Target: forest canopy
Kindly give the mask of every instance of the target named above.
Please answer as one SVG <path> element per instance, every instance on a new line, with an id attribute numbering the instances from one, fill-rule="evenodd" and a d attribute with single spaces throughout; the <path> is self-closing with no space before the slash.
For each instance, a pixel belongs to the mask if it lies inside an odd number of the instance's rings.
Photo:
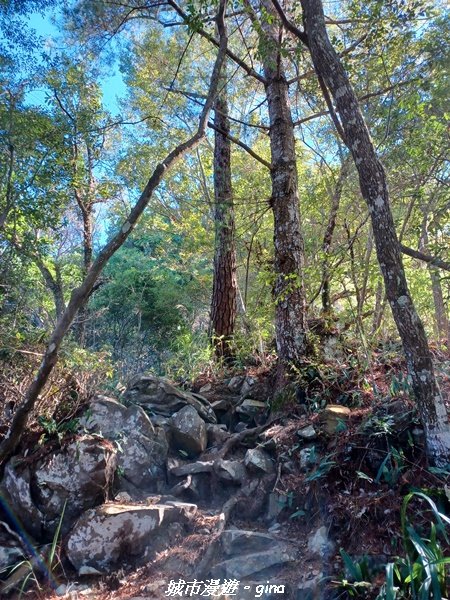
<path id="1" fill-rule="evenodd" d="M 410 381 L 424 423 L 435 456 L 450 447 L 443 395 L 438 390 L 428 348 L 448 349 L 450 288 L 448 163 L 449 17 L 442 4 L 418 0 L 318 2 L 239 1 L 234 2 L 174 1 L 140 2 L 4 0 L 0 4 L 0 132 L 0 353 L 5 362 L 34 353 L 42 357 L 41 369 L 24 394 L 23 412 L 17 411 L 12 431 L 21 431 L 60 354 L 62 361 L 88 371 L 98 369 L 110 390 L 121 385 L 135 372 L 148 371 L 188 382 L 200 372 L 230 366 L 278 364 L 273 391 L 279 391 L 320 349 L 324 336 L 334 335 L 360 359 L 369 363 L 372 351 L 400 341 Z M 8 436 L 0 453 L 1 460 L 10 452 Z"/>

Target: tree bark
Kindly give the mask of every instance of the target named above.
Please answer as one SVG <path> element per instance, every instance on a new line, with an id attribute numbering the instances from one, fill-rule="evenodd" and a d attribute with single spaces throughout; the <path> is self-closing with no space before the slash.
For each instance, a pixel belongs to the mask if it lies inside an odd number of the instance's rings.
<path id="1" fill-rule="evenodd" d="M 87 188 L 84 193 L 78 187 L 78 162 L 79 152 L 76 127 L 73 136 L 73 159 L 74 181 L 74 195 L 81 214 L 82 226 L 83 248 L 83 261 L 82 276 L 85 277 L 92 265 L 93 255 L 93 227 L 94 187 L 93 164 L 92 152 L 88 142 L 86 142 L 87 171 L 88 183 Z M 80 346 L 84 347 L 85 343 L 87 312 L 87 302 L 78 312 L 75 328 Z M 72 122 L 76 123 L 75 118 Z"/>
<path id="2" fill-rule="evenodd" d="M 41 258 L 33 255 L 29 255 L 30 257 L 35 263 L 39 269 L 46 284 L 53 296 L 55 306 L 56 318 L 57 322 L 61 318 L 65 310 L 65 303 L 63 290 L 60 275 L 58 275 L 59 267 L 55 266 L 56 275 L 54 277 Z"/>
<path id="3" fill-rule="evenodd" d="M 450 263 L 447 262 L 438 257 L 431 256 L 422 252 L 413 249 L 408 247 L 401 244 L 400 246 L 401 252 L 411 257 L 416 259 L 427 263 L 440 268 L 447 271 L 450 271 Z"/>
<path id="4" fill-rule="evenodd" d="M 9 215 L 14 205 L 14 184 L 15 154 L 15 149 L 13 141 L 13 117 L 16 105 L 16 99 L 11 91 L 7 91 L 10 101 L 8 113 L 9 113 L 9 126 L 6 138 L 7 139 L 8 157 L 7 161 L 6 178 L 5 204 L 0 215 L 0 231 L 4 228 Z"/>
<path id="5" fill-rule="evenodd" d="M 402 262 L 400 245 L 396 233 L 389 201 L 389 196 L 385 172 L 373 145 L 368 129 L 361 112 L 355 92 L 344 68 L 328 37 L 321 0 L 301 0 L 305 30 L 302 35 L 308 46 L 316 72 L 326 88 L 333 97 L 344 135 L 344 141 L 351 152 L 358 172 L 361 191 L 370 212 L 378 260 L 383 277 L 387 296 L 403 345 L 408 369 L 422 422 L 426 433 L 429 457 L 437 463 L 446 464 L 450 457 L 450 429 L 446 408 L 435 378 L 432 361 L 423 325 L 415 309 L 408 287 Z"/>
<path id="6" fill-rule="evenodd" d="M 331 207 L 323 239 L 322 246 L 323 256 L 321 295 L 323 313 L 329 316 L 332 312 L 332 306 L 330 292 L 330 269 L 329 267 L 331 251 L 331 245 L 336 225 L 337 216 L 341 199 L 343 187 L 348 170 L 348 161 L 346 158 L 341 166 L 340 172 L 332 195 Z"/>
<path id="7" fill-rule="evenodd" d="M 281 54 L 280 40 L 281 30 L 275 20 L 264 18 L 260 34 L 260 43 L 264 73 L 270 125 L 271 169 L 272 190 L 271 203 L 274 219 L 274 262 L 275 280 L 273 291 L 275 306 L 275 324 L 278 359 L 277 388 L 282 386 L 290 363 L 299 364 L 306 353 L 306 302 L 303 277 L 304 265 L 304 244 L 301 228 L 294 130 L 288 92 L 288 85 L 285 74 Z M 269 0 L 261 0 L 261 6 L 272 18 L 275 13 Z"/>
<path id="8" fill-rule="evenodd" d="M 431 282 L 431 286 L 435 310 L 435 327 L 437 339 L 444 341 L 448 344 L 449 336 L 449 320 L 447 314 L 438 268 L 429 262 L 428 261 L 427 267 Z M 427 252 L 429 243 L 428 230 L 428 214 L 425 210 L 422 222 L 420 245 L 420 250 L 423 252 Z"/>
<path id="9" fill-rule="evenodd" d="M 230 357 L 232 353 L 231 343 L 234 332 L 237 310 L 236 296 L 237 292 L 234 205 L 233 202 L 231 176 L 231 142 L 228 136 L 230 131 L 225 73 L 223 72 L 220 83 L 220 92 L 215 101 L 215 115 L 214 119 L 215 133 L 214 160 L 214 194 L 215 252 L 214 261 L 213 288 L 211 306 L 211 328 L 212 340 L 216 353 L 220 357 Z"/>
<path id="10" fill-rule="evenodd" d="M 370 335 L 373 339 L 379 331 L 381 326 L 386 303 L 384 287 L 382 282 L 383 281 L 379 280 L 377 285 L 375 297 L 375 304 L 371 330 Z"/>
<path id="11" fill-rule="evenodd" d="M 199 119 L 199 125 L 196 133 L 186 141 L 178 145 L 155 169 L 139 198 L 119 231 L 104 247 L 98 255 L 80 286 L 73 290 L 69 303 L 61 318 L 58 322 L 51 337 L 39 369 L 21 404 L 15 412 L 10 428 L 0 445 L 0 465 L 3 470 L 6 461 L 16 449 L 31 412 L 57 361 L 59 348 L 64 337 L 72 323 L 79 309 L 86 303 L 99 275 L 112 255 L 120 248 L 128 237 L 148 204 L 153 193 L 165 176 L 166 172 L 170 169 L 189 151 L 195 148 L 204 138 L 209 114 L 212 108 L 217 91 L 220 74 L 227 47 L 227 38 L 224 19 L 226 0 L 221 0 L 217 17 L 217 22 L 220 35 L 220 46 L 211 77 L 208 95 Z"/>

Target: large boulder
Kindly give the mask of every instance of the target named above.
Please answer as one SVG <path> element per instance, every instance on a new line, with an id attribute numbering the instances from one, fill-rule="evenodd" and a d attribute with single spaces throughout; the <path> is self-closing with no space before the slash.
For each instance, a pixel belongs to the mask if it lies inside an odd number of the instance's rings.
<path id="1" fill-rule="evenodd" d="M 279 567 L 296 559 L 293 553 L 286 544 L 279 543 L 273 545 L 269 550 L 236 556 L 216 564 L 212 569 L 211 573 L 214 578 L 232 579 L 236 579 L 240 580 L 264 573 L 268 574 L 269 570 L 275 567 Z"/>
<path id="2" fill-rule="evenodd" d="M 75 524 L 66 541 L 65 547 L 67 557 L 79 574 L 92 574 L 109 572 L 114 569 L 146 563 L 153 558 L 155 552 L 166 549 L 180 532 L 179 524 L 185 524 L 196 511 L 195 505 L 172 502 L 165 504 L 155 504 L 150 506 L 134 505 L 106 504 L 90 510 L 83 514 Z"/>
<path id="3" fill-rule="evenodd" d="M 250 520 L 258 519 L 266 509 L 270 493 L 273 489 L 276 478 L 276 474 L 265 474 L 255 478 L 251 478 L 243 481 L 241 489 L 242 495 L 237 504 L 235 509 L 240 518 Z"/>
<path id="4" fill-rule="evenodd" d="M 188 405 L 193 406 L 203 420 L 210 423 L 216 423 L 217 421 L 215 414 L 207 400 L 198 394 L 190 393 L 176 387 L 164 378 L 159 378 L 151 376 L 137 375 L 129 383 L 125 396 L 126 401 L 143 407 L 146 412 L 150 415 L 155 414 L 169 417 L 181 410 L 184 407 Z"/>
<path id="5" fill-rule="evenodd" d="M 205 421 L 199 415 L 196 409 L 192 405 L 187 405 L 176 413 L 172 418 L 170 422 L 170 428 L 172 440 L 172 444 L 176 449 L 184 452 L 190 457 L 196 457 L 206 449 L 207 445 L 207 431 Z"/>
<path id="6" fill-rule="evenodd" d="M 234 529 L 228 529 L 223 531 L 220 537 L 221 546 L 224 554 L 228 557 L 237 556 L 242 556 L 243 554 L 267 551 L 277 545 L 278 540 L 271 535 L 257 531 Z"/>
<path id="7" fill-rule="evenodd" d="M 142 491 L 155 491 L 158 487 L 158 482 L 165 479 L 165 466 L 168 450 L 168 442 L 163 428 L 153 426 L 151 420 L 141 407 L 134 405 L 126 407 L 113 399 L 98 395 L 90 405 L 84 416 L 80 420 L 80 425 L 90 432 L 100 433 L 104 437 L 115 442 L 119 450 L 117 461 L 121 487 L 127 489 L 129 484 Z"/>
<path id="8" fill-rule="evenodd" d="M 32 472 L 30 465 L 24 464 L 20 465 L 19 457 L 14 457 L 6 464 L 4 477 L 0 487 L 0 494 L 8 508 L 13 512 L 14 518 L 19 522 L 19 526 L 38 539 L 42 537 L 42 521 L 44 516 L 35 503 L 32 497 L 31 490 L 31 482 Z"/>
<path id="9" fill-rule="evenodd" d="M 13 458 L 6 467 L 2 490 L 5 496 L 26 529 L 37 538 L 51 539 L 64 512 L 62 531 L 66 532 L 74 521 L 87 509 L 103 502 L 111 486 L 117 465 L 116 450 L 111 442 L 89 435 L 82 435 L 56 451 L 51 452 L 35 462 L 21 460 L 17 457 Z"/>
<path id="10" fill-rule="evenodd" d="M 246 470 L 242 462 L 238 460 L 229 460 L 217 459 L 214 464 L 214 471 L 216 475 L 220 480 L 236 484 L 242 484 L 246 480 L 247 476 Z"/>

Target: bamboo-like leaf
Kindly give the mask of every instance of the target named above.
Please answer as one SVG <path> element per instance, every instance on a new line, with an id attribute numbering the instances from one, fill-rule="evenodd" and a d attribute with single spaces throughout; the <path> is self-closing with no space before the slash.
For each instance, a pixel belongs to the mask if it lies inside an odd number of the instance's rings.
<path id="1" fill-rule="evenodd" d="M 385 596 L 385 600 L 396 600 L 396 589 L 394 586 L 394 563 L 388 563 L 386 566 L 386 575 Z"/>

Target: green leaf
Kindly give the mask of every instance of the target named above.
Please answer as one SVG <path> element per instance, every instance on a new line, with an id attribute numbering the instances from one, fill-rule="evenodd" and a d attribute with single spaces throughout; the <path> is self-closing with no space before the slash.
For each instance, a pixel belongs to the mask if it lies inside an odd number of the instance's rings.
<path id="1" fill-rule="evenodd" d="M 373 478 L 372 478 L 363 472 L 359 471 L 356 471 L 357 477 L 368 481 L 371 483 L 373 483 Z"/>

